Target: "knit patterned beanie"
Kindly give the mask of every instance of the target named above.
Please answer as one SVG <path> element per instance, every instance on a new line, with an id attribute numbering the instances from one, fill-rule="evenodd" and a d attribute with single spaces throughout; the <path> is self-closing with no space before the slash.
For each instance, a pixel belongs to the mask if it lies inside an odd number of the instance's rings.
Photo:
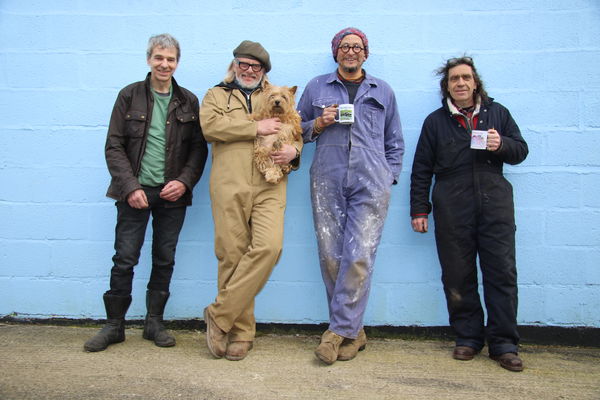
<path id="1" fill-rule="evenodd" d="M 333 38 L 331 43 L 332 45 L 332 50 L 334 61 L 338 62 L 337 61 L 337 54 L 339 45 L 342 40 L 345 36 L 353 34 L 359 36 L 363 43 L 364 51 L 365 55 L 365 59 L 368 58 L 369 53 L 368 44 L 368 40 L 366 36 L 363 32 L 356 28 L 352 27 L 348 27 L 343 29 L 336 34 Z"/>

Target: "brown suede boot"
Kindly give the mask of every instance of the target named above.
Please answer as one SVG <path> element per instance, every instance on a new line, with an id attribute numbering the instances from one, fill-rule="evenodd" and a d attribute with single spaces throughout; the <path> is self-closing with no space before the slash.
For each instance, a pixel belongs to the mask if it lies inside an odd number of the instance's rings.
<path id="1" fill-rule="evenodd" d="M 361 330 L 356 339 L 345 338 L 340 347 L 337 360 L 342 361 L 346 361 L 351 360 L 356 357 L 357 353 L 365 349 L 367 341 L 367 338 L 363 328 Z"/>
<path id="2" fill-rule="evenodd" d="M 340 336 L 329 330 L 326 330 L 322 336 L 320 344 L 315 351 L 316 356 L 322 361 L 330 365 L 334 363 L 338 358 L 338 354 L 340 346 L 344 339 L 344 337 Z"/>
<path id="3" fill-rule="evenodd" d="M 208 311 L 208 308 L 204 308 L 204 319 L 206 326 L 206 335 L 207 345 L 210 353 L 216 358 L 221 358 L 225 355 L 226 347 L 227 333 L 221 330 L 215 323 Z"/>
<path id="4" fill-rule="evenodd" d="M 232 341 L 227 346 L 225 357 L 228 360 L 233 361 L 237 361 L 242 360 L 246 357 L 248 353 L 253 347 L 253 342 L 249 341 Z"/>

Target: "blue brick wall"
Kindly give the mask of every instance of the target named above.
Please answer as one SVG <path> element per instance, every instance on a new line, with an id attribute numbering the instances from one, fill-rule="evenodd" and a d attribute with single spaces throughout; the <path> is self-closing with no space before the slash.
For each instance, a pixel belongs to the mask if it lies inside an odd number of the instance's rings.
<path id="1" fill-rule="evenodd" d="M 377 325 L 447 325 L 447 317 L 433 235 L 415 235 L 409 227 L 408 198 L 410 168 L 422 120 L 439 105 L 438 82 L 433 72 L 446 58 L 467 53 L 474 56 L 490 94 L 510 109 L 530 146 L 530 156 L 523 164 L 505 169 L 515 189 L 521 324 L 600 327 L 600 4 L 594 0 L 509 0 L 460 4 L 436 0 L 417 3 L 401 0 L 365 0 L 359 8 L 346 3 L 309 0 L 226 0 L 218 2 L 171 1 L 165 9 L 159 1 L 29 1 L 5 0 L 0 3 L 0 111 L 2 117 L 0 165 L 0 315 L 15 314 L 22 317 L 103 318 L 101 295 L 107 288 L 115 220 L 114 204 L 104 196 L 108 181 L 103 148 L 109 116 L 119 88 L 146 76 L 145 48 L 149 35 L 168 31 L 181 41 L 182 57 L 176 78 L 201 98 L 208 88 L 220 81 L 231 58 L 231 50 L 243 39 L 258 40 L 270 51 L 274 68 L 269 77 L 276 84 L 298 85 L 300 94 L 309 78 L 335 69 L 329 48 L 332 35 L 344 26 L 359 26 L 369 37 L 372 52 L 364 68 L 391 84 L 397 95 L 407 146 L 404 170 L 395 188 L 375 269 L 372 293 L 365 323 Z M 300 168 L 289 181 L 284 253 L 264 291 L 257 297 L 256 316 L 261 322 L 318 323 L 328 320 L 325 294 L 318 267 L 309 196 L 308 171 L 315 145 L 308 145 Z M 213 230 L 207 186 L 208 171 L 194 191 L 195 203 L 189 210 L 179 246 L 167 319 L 197 318 L 216 293 L 216 262 L 213 252 Z M 144 291 L 148 276 L 149 246 L 145 246 L 136 274 L 131 317 L 140 318 L 145 314 Z"/>

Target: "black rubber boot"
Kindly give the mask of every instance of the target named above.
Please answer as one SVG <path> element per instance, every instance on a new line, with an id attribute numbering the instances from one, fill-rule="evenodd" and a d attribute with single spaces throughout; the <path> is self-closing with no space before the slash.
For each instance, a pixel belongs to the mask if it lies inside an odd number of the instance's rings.
<path id="1" fill-rule="evenodd" d="M 105 326 L 93 337 L 84 344 L 85 351 L 95 352 L 105 350 L 110 344 L 123 342 L 125 339 L 125 330 L 124 332 L 125 315 L 131 303 L 131 296 L 120 296 L 104 294 L 103 298 L 107 316 L 107 320 Z"/>
<path id="2" fill-rule="evenodd" d="M 168 333 L 163 324 L 163 315 L 165 306 L 170 294 L 169 292 L 154 290 L 147 290 L 146 302 L 147 308 L 147 314 L 145 320 L 143 334 L 143 338 L 149 340 L 153 340 L 156 346 L 163 347 L 170 347 L 175 346 L 176 342 L 174 337 Z"/>

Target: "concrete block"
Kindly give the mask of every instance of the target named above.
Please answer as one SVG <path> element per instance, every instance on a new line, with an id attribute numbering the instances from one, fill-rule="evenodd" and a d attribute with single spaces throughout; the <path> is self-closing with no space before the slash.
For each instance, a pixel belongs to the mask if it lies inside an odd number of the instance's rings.
<path id="1" fill-rule="evenodd" d="M 383 283 L 422 283 L 435 282 L 440 279 L 440 267 L 435 247 L 406 246 L 396 245 L 394 246 L 386 245 L 379 247 L 376 260 L 373 276 L 374 282 Z"/>
<path id="2" fill-rule="evenodd" d="M 193 241 L 212 244 L 214 240 L 214 226 L 210 206 L 206 204 L 208 195 L 201 191 L 197 193 L 194 190 L 193 205 L 187 208 L 184 224 L 179 239 L 180 243 L 183 241 Z"/>
<path id="3" fill-rule="evenodd" d="M 373 296 L 373 301 L 369 303 L 367 316 L 368 320 L 367 324 L 380 325 L 393 325 L 406 326 L 410 325 L 425 326 L 432 326 L 447 325 L 448 321 L 446 305 L 441 283 L 434 284 L 404 284 L 389 288 L 385 293 L 386 298 L 384 307 L 377 295 Z M 377 286 L 372 289 L 373 293 L 377 293 L 381 292 L 380 287 Z"/>
<path id="4" fill-rule="evenodd" d="M 551 211 L 547 213 L 546 220 L 546 230 L 545 234 L 547 244 L 557 246 L 597 246 L 600 241 L 600 211 L 592 211 L 579 210 L 575 211 Z"/>
<path id="5" fill-rule="evenodd" d="M 214 254 L 214 246 L 212 242 L 194 242 L 190 241 L 182 242 L 180 241 L 177 247 L 174 273 L 173 278 L 183 281 L 209 281 L 216 282 L 217 278 L 217 260 Z"/>
<path id="6" fill-rule="evenodd" d="M 87 91 L 79 90 L 69 90 L 56 88 L 52 91 L 48 90 L 41 91 L 36 89 L 11 90 L 0 89 L 2 96 L 0 100 L 0 106 L 7 115 L 11 115 L 11 121 L 19 121 L 11 127 L 20 128 L 34 126 L 93 126 L 107 126 L 116 95 L 114 91 L 108 92 L 100 90 Z M 38 104 L 40 107 L 23 107 L 22 104 Z M 81 104 L 88 104 L 88 107 L 81 107 Z M 61 101 L 56 101 L 57 97 Z"/>
<path id="7" fill-rule="evenodd" d="M 580 36 L 580 46 L 590 48 L 595 48 L 600 41 L 600 28 L 597 22 L 600 17 L 600 10 L 594 2 L 590 2 L 584 1 L 583 4 L 577 6 L 582 9 L 581 10 L 577 27 L 579 38 Z"/>
<path id="8" fill-rule="evenodd" d="M 590 169 L 590 173 L 581 174 L 580 179 L 581 186 L 579 189 L 581 193 L 583 207 L 600 208 L 600 175 L 596 173 L 593 173 Z"/>
<path id="9" fill-rule="evenodd" d="M 20 240 L 2 239 L 0 242 L 0 277 L 8 279 L 12 279 L 22 277 L 41 277 L 51 275 L 52 271 L 50 263 L 52 252 L 52 244 L 46 241 L 40 241 Z"/>
<path id="10" fill-rule="evenodd" d="M 546 135 L 547 146 L 545 152 L 545 164 L 551 166 L 566 166 L 589 167 L 595 167 L 600 166 L 600 158 L 597 153 L 596 149 L 600 146 L 600 138 L 597 132 L 590 130 L 574 131 L 551 132 Z M 597 111 L 600 112 L 600 107 Z"/>
<path id="11" fill-rule="evenodd" d="M 539 205 L 543 204 L 545 208 L 579 208 L 581 203 L 580 180 L 579 174 L 566 172 L 549 172 L 545 173 L 526 173 L 516 174 L 510 177 L 513 185 L 518 187 L 518 198 L 515 199 L 515 204 L 520 206 L 526 208 L 530 205 Z M 560 193 L 560 195 L 548 195 L 552 193 L 556 194 Z"/>
<path id="12" fill-rule="evenodd" d="M 92 241 L 66 240 L 64 241 L 54 241 L 50 242 L 51 254 L 45 262 L 49 271 L 50 276 L 56 279 L 67 279 L 71 278 L 80 279 L 104 279 L 110 276 L 110 270 L 113 264 L 111 259 L 114 254 L 113 241 Z"/>
<path id="13" fill-rule="evenodd" d="M 321 272 L 318 254 L 316 246 L 303 245 L 285 246 L 281 259 L 274 269 L 270 281 L 293 282 L 306 282 L 315 283 L 322 282 Z"/>
<path id="14" fill-rule="evenodd" d="M 543 132 L 537 131 L 526 127 L 520 126 L 521 134 L 527 143 L 529 151 L 526 159 L 520 164 L 514 167 L 506 165 L 505 173 L 511 170 L 530 166 L 533 167 L 537 167 L 543 165 L 547 159 L 546 153 L 547 153 L 547 135 Z M 517 119 L 516 113 L 513 113 L 513 118 Z"/>
<path id="15" fill-rule="evenodd" d="M 106 129 L 102 127 L 96 128 L 63 129 L 45 128 L 40 127 L 35 129 L 26 128 L 16 129 L 6 129 L 2 132 L 6 142 L 0 149 L 0 157 L 6 167 L 26 168 L 30 169 L 35 168 L 71 167 L 75 166 L 102 169 L 106 169 L 106 164 L 104 156 L 104 145 L 106 138 Z M 34 165 L 29 157 L 23 157 L 22 150 L 26 148 L 28 152 L 36 157 Z M 72 151 L 76 148 L 81 151 Z"/>
<path id="16" fill-rule="evenodd" d="M 171 281 L 170 292 L 171 294 L 165 310 L 165 319 L 169 320 L 172 319 L 203 319 L 203 309 L 215 299 L 217 292 L 217 287 L 216 282 L 192 280 L 180 280 L 176 279 Z M 146 294 L 140 293 L 138 297 L 143 298 Z M 141 313 L 144 313 L 143 307 L 141 307 Z"/>
<path id="17" fill-rule="evenodd" d="M 256 297 L 255 314 L 258 322 L 265 322 L 313 324 L 320 323 L 328 321 L 328 311 L 326 294 L 325 289 L 322 283 L 310 283 L 308 282 L 291 284 L 282 282 L 268 282 L 260 294 Z M 272 300 L 277 298 L 277 302 Z"/>
<path id="18" fill-rule="evenodd" d="M 581 122 L 585 128 L 600 128 L 600 91 L 596 90 L 586 90 L 581 94 L 582 98 L 581 115 Z M 597 132 L 591 132 L 597 137 Z"/>
<path id="19" fill-rule="evenodd" d="M 103 170 L 99 171 L 94 169 L 84 168 L 69 168 L 55 167 L 51 169 L 29 168 L 5 168 L 0 175 L 0 183 L 6 188 L 2 196 L 3 200 L 18 202 L 34 202 L 39 204 L 58 202 L 74 202 L 79 203 L 104 201 L 107 182 Z M 38 183 L 34 185 L 30 184 L 32 177 Z"/>
<path id="20" fill-rule="evenodd" d="M 535 98 L 536 109 L 536 113 L 521 113 L 516 121 L 520 127 L 529 127 L 539 130 L 547 129 L 555 127 L 568 128 L 575 128 L 579 126 L 580 111 L 579 102 L 579 95 L 578 91 L 571 90 L 551 91 L 546 90 L 535 91 L 525 89 L 519 92 L 510 91 L 491 94 L 497 101 L 506 106 L 512 111 L 517 109 L 526 110 L 530 108 Z M 502 100 L 507 97 L 510 102 Z"/>
<path id="21" fill-rule="evenodd" d="M 3 222 L 0 231 L 0 237 L 9 237 L 15 240 L 29 239 L 34 240 L 73 239 L 82 239 L 87 237 L 87 227 L 85 223 L 88 219 L 89 208 L 80 206 L 55 204 L 51 205 L 31 204 L 19 204 L 13 203 L 0 207 L 0 218 Z"/>
<path id="22" fill-rule="evenodd" d="M 287 206 L 284 221 L 284 245 L 291 243 L 316 244 L 316 237 L 312 214 L 312 210 L 310 201 L 303 206 Z"/>
<path id="23" fill-rule="evenodd" d="M 588 285 L 600 285 L 600 268 L 598 268 L 598 260 L 600 260 L 600 250 L 581 246 L 531 247 L 521 246 L 517 252 L 517 263 L 519 282 L 529 286 L 538 285 L 542 288 L 546 285 L 578 285 L 583 288 Z M 537 265 L 544 265 L 543 269 L 536 268 Z"/>

